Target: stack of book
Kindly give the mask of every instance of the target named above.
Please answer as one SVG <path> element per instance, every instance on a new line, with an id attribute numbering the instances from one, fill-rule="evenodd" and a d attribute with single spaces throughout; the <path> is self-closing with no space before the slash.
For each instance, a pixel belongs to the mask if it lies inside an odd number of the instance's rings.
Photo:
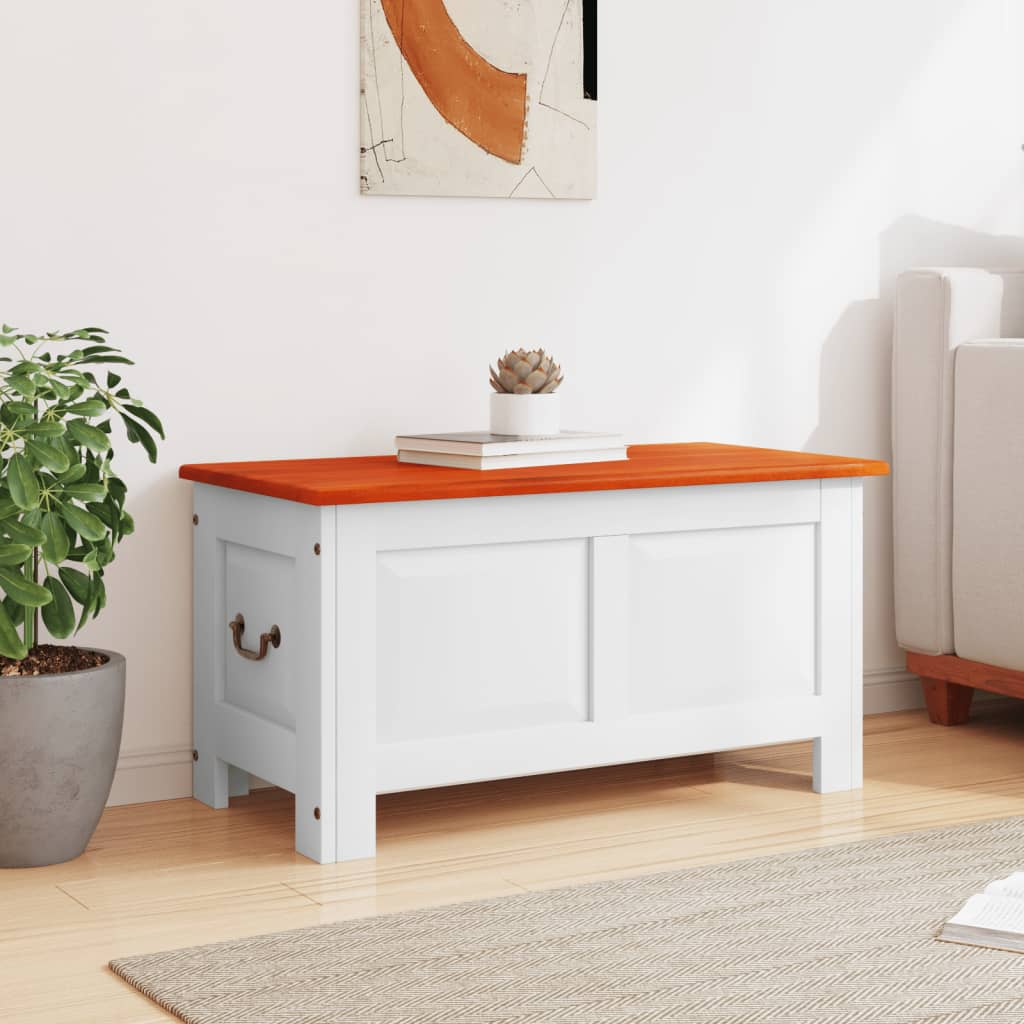
<path id="1" fill-rule="evenodd" d="M 396 445 L 399 462 L 478 470 L 489 470 L 625 460 L 628 456 L 623 437 L 617 434 L 563 431 L 556 435 L 541 437 L 520 437 L 479 432 L 397 436 Z"/>

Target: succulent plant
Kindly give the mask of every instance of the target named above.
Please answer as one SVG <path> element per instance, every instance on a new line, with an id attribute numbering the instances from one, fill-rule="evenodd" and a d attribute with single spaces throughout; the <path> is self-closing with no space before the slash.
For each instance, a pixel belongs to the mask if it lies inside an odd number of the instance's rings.
<path id="1" fill-rule="evenodd" d="M 497 393 L 522 395 L 554 393 L 563 380 L 562 370 L 543 349 L 528 351 L 521 348 L 505 355 L 497 361 L 497 369 L 490 367 L 490 384 Z"/>

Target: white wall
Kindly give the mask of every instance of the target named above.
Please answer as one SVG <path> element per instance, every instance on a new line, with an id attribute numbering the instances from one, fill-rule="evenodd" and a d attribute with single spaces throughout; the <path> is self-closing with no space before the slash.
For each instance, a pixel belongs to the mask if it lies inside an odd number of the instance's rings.
<path id="1" fill-rule="evenodd" d="M 127 653 L 131 680 L 118 799 L 187 791 L 190 747 L 190 495 L 175 471 L 181 462 L 386 452 L 394 432 L 483 424 L 487 361 L 508 345 L 533 342 L 554 349 L 568 370 L 564 400 L 571 425 L 598 427 L 617 422 L 635 441 L 707 439 L 887 457 L 890 294 L 895 273 L 908 263 L 1024 259 L 1012 237 L 1024 227 L 1020 5 L 1013 0 L 656 0 L 644 4 L 606 0 L 601 15 L 600 199 L 592 203 L 374 199 L 357 196 L 358 18 L 356 0 L 158 0 L 38 0 L 0 5 L 0 317 L 30 330 L 100 323 L 139 360 L 130 383 L 163 417 L 171 435 L 157 468 L 122 448 L 138 529 L 109 573 L 110 609 L 83 638 Z M 887 484 L 868 484 L 865 663 L 871 679 L 890 682 L 901 663 L 892 632 Z"/>

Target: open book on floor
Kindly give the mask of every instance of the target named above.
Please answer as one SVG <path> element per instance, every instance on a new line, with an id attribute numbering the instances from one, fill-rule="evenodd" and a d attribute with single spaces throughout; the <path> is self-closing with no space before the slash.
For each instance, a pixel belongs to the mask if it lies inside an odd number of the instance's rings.
<path id="1" fill-rule="evenodd" d="M 1024 952 L 1024 872 L 1016 872 L 1008 877 L 990 883 L 982 893 L 971 896 L 963 908 L 952 918 L 944 924 L 937 937 L 942 941 L 1020 952 Z"/>

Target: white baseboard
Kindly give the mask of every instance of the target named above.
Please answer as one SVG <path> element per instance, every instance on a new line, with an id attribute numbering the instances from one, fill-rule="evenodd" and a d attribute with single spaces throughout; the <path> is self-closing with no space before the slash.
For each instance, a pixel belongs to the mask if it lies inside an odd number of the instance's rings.
<path id="1" fill-rule="evenodd" d="M 895 711 L 923 708 L 924 704 L 919 678 L 902 668 L 868 670 L 864 674 L 864 715 L 887 713 Z"/>
<path id="2" fill-rule="evenodd" d="M 192 748 L 159 748 L 150 751 L 124 752 L 120 755 L 108 804 L 110 806 L 165 800 L 191 796 L 192 790 Z"/>
<path id="3" fill-rule="evenodd" d="M 108 806 L 176 799 L 192 796 L 192 748 L 161 748 L 148 751 L 125 752 L 120 757 Z M 864 675 L 864 714 L 868 715 L 924 707 L 918 677 L 901 668 L 868 670 Z M 252 787 L 259 788 L 268 784 L 254 778 Z"/>
<path id="4" fill-rule="evenodd" d="M 192 796 L 192 748 L 162 748 L 151 751 L 121 753 L 107 806 L 115 806 L 183 798 Z M 250 780 L 251 789 L 267 788 L 271 784 L 253 775 Z"/>
<path id="5" fill-rule="evenodd" d="M 870 670 L 864 673 L 864 715 L 879 714 L 896 711 L 924 708 L 924 700 L 919 676 L 902 669 L 893 669 Z M 1012 700 L 995 693 L 975 689 L 974 700 L 977 703 Z"/>

